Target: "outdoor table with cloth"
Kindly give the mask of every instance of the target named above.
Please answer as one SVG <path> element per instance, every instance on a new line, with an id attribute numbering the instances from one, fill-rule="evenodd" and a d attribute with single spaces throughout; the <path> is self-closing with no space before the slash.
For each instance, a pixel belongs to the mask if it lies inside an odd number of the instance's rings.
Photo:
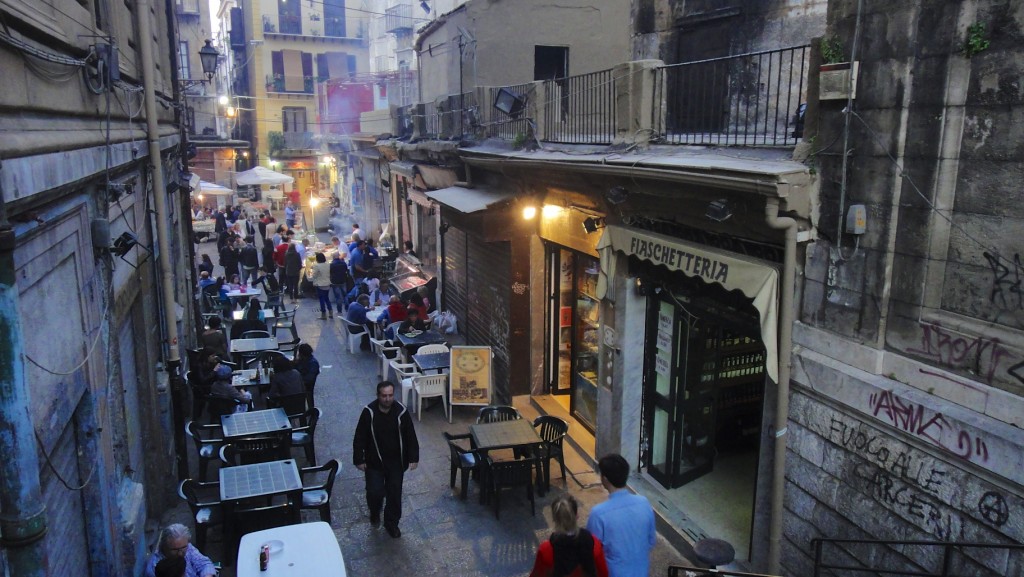
<path id="1" fill-rule="evenodd" d="M 290 576 L 347 577 L 343 556 L 337 539 L 330 525 L 324 522 L 312 522 L 273 528 L 248 534 L 242 537 L 239 547 L 236 576 L 241 577 L 273 577 Z M 260 550 L 263 544 L 270 545 L 270 558 L 267 571 L 260 571 L 259 556 Z"/>

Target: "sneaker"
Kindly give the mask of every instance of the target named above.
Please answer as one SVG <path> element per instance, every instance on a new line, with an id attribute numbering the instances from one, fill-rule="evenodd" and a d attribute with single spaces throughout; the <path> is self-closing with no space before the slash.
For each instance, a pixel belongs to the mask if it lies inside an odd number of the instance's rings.
<path id="1" fill-rule="evenodd" d="M 373 527 L 376 528 L 380 526 L 381 520 L 380 515 L 378 514 L 371 514 L 370 518 L 370 522 Z"/>
<path id="2" fill-rule="evenodd" d="M 391 527 L 385 527 L 386 531 L 393 538 L 401 538 L 401 530 L 396 526 Z"/>

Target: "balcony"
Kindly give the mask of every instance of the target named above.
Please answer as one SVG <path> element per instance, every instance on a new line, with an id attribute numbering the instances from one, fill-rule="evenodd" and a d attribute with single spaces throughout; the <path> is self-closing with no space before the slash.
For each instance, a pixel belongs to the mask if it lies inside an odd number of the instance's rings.
<path id="1" fill-rule="evenodd" d="M 284 150 L 308 150 L 320 148 L 314 141 L 314 132 L 283 132 L 284 140 Z"/>
<path id="2" fill-rule="evenodd" d="M 199 0 L 176 0 L 176 12 L 181 15 L 192 15 L 196 16 L 200 15 Z"/>
<path id="3" fill-rule="evenodd" d="M 385 14 L 385 30 L 389 33 L 399 33 L 404 32 L 411 33 L 414 26 L 414 22 L 412 14 L 412 8 L 411 4 L 401 3 L 386 9 Z"/>
<path id="4" fill-rule="evenodd" d="M 276 74 L 271 76 L 266 76 L 266 90 L 268 93 L 291 94 L 303 94 L 312 95 L 314 92 L 317 78 L 312 76 L 303 76 L 303 90 L 298 90 L 292 89 L 290 90 L 286 89 L 287 84 L 284 75 Z"/>
<path id="5" fill-rule="evenodd" d="M 633 62 L 593 73 L 503 87 L 478 87 L 474 93 L 449 96 L 413 107 L 412 119 L 418 136 L 443 139 L 496 138 L 518 142 L 534 137 L 541 141 L 569 144 L 607 144 L 638 141 L 717 146 L 795 146 L 802 136 L 801 105 L 806 102 L 810 52 L 808 45 L 679 64 Z M 526 101 L 522 112 L 512 117 L 492 107 L 502 88 Z"/>

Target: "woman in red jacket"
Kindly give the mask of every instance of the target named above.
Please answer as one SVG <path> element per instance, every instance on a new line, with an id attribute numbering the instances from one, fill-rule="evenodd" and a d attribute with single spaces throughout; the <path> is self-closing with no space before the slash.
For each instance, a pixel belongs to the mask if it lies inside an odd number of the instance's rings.
<path id="1" fill-rule="evenodd" d="M 551 506 L 553 521 L 555 528 L 549 540 L 540 545 L 530 577 L 608 577 L 608 571 L 601 541 L 577 525 L 578 501 L 570 495 L 563 495 L 554 501 Z"/>

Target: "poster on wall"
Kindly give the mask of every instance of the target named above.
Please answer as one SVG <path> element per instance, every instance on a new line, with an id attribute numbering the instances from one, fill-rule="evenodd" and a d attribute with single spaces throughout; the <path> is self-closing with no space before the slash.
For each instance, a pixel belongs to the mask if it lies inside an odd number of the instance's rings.
<path id="1" fill-rule="evenodd" d="M 476 405 L 485 406 L 490 404 L 491 394 L 491 348 L 486 346 L 455 346 L 451 348 L 450 371 L 450 405 Z"/>

